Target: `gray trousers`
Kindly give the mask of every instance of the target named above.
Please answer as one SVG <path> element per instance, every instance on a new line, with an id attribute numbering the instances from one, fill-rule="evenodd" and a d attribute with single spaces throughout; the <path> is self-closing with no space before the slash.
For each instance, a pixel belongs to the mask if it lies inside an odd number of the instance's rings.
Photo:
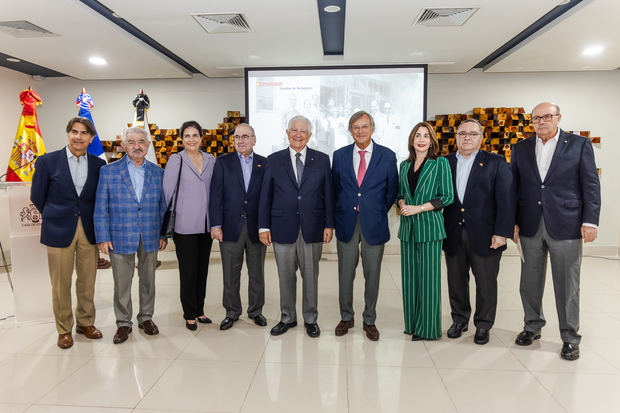
<path id="1" fill-rule="evenodd" d="M 579 344 L 581 337 L 577 332 L 579 328 L 579 300 L 580 270 L 582 254 L 582 239 L 564 240 L 556 240 L 549 237 L 542 217 L 538 232 L 532 237 L 520 237 L 524 258 L 521 268 L 520 292 L 524 310 L 524 330 L 536 333 L 540 332 L 546 323 L 543 312 L 542 303 L 547 265 L 547 254 L 549 254 L 551 263 L 556 305 L 558 315 L 561 338 L 566 343 Z"/>
<path id="2" fill-rule="evenodd" d="M 278 270 L 280 295 L 281 321 L 287 323 L 297 321 L 296 306 L 296 285 L 297 281 L 296 270 L 300 269 L 302 280 L 302 306 L 304 323 L 316 323 L 318 316 L 318 285 L 319 261 L 322 254 L 322 243 L 305 243 L 300 230 L 296 243 L 289 244 L 281 244 L 273 242 L 273 246 Z"/>
<path id="3" fill-rule="evenodd" d="M 142 240 L 140 239 L 137 253 L 133 254 L 119 254 L 111 252 L 109 254 L 112 267 L 114 283 L 114 309 L 117 327 L 126 326 L 132 327 L 132 304 L 131 291 L 132 283 L 135 267 L 135 257 L 137 254 L 138 260 L 139 294 L 139 306 L 140 310 L 137 317 L 139 323 L 152 319 L 154 310 L 155 294 L 155 272 L 157 261 L 157 251 L 146 253 L 143 247 Z"/>
<path id="4" fill-rule="evenodd" d="M 248 316 L 253 317 L 261 314 L 265 300 L 264 287 L 264 265 L 266 250 L 266 246 L 260 242 L 254 243 L 248 238 L 247 224 L 243 223 L 238 242 L 220 242 L 220 248 L 223 272 L 223 305 L 226 311 L 226 316 L 237 320 L 242 312 L 242 307 L 240 295 L 240 282 L 243 257 L 245 251 L 248 274 L 248 306 L 247 310 Z"/>
<path id="5" fill-rule="evenodd" d="M 359 260 L 361 243 L 361 252 L 363 272 L 365 280 L 365 308 L 363 314 L 364 323 L 374 326 L 376 318 L 376 304 L 378 296 L 381 266 L 384 250 L 384 244 L 376 245 L 368 244 L 362 233 L 358 216 L 354 231 L 351 240 L 347 243 L 337 240 L 339 287 L 339 298 L 341 319 L 348 322 L 354 317 L 353 300 L 353 289 L 356 270 Z"/>

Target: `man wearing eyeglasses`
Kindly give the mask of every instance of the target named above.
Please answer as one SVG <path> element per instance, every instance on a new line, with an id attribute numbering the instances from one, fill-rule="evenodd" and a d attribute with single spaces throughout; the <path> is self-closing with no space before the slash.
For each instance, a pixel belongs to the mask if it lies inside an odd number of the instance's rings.
<path id="1" fill-rule="evenodd" d="M 219 241 L 223 272 L 223 305 L 227 313 L 220 325 L 220 330 L 229 330 L 242 314 L 242 307 L 240 295 L 240 281 L 244 252 L 248 271 L 248 317 L 257 325 L 263 327 L 268 324 L 262 313 L 264 302 L 264 266 L 266 247 L 258 239 L 258 204 L 262 182 L 267 163 L 266 158 L 253 152 L 256 139 L 254 128 L 248 124 L 242 123 L 235 129 L 234 138 L 235 153 L 225 155 L 217 158 L 211 182 L 210 193 L 209 214 L 211 226 L 211 238 Z"/>
<path id="2" fill-rule="evenodd" d="M 303 296 L 302 309 L 306 333 L 311 337 L 319 337 L 320 331 L 317 321 L 318 315 L 318 285 L 319 263 L 322 252 L 322 244 L 330 242 L 333 236 L 334 220 L 334 204 L 332 178 L 328 154 L 308 148 L 307 144 L 311 136 L 312 124 L 305 116 L 297 115 L 290 119 L 286 131 L 290 146 L 269 156 L 267 169 L 264 176 L 260 195 L 258 224 L 259 228 L 259 239 L 268 247 L 272 242 L 278 269 L 281 315 L 280 321 L 271 329 L 271 334 L 275 336 L 283 334 L 297 325 L 296 300 L 296 270 L 300 269 L 303 286 Z"/>
<path id="3" fill-rule="evenodd" d="M 524 330 L 516 337 L 516 344 L 526 346 L 541 337 L 541 330 L 546 322 L 543 314 L 542 303 L 548 253 L 550 257 L 561 339 L 563 343 L 561 357 L 567 360 L 579 359 L 579 292 L 582 243 L 596 240 L 601 203 L 600 188 L 592 146 L 590 140 L 581 136 L 567 133 L 558 127 L 562 117 L 559 106 L 547 101 L 536 106 L 532 112 L 532 122 L 537 136 L 518 142 L 512 149 L 511 164 L 518 195 L 518 202 L 514 237 L 521 242 L 524 259 L 521 268 L 520 292 L 524 309 Z"/>
<path id="4" fill-rule="evenodd" d="M 390 237 L 387 215 L 396 198 L 398 190 L 398 173 L 395 154 L 391 149 L 375 143 L 372 138 L 376 126 L 371 115 L 364 111 L 358 111 L 351 116 L 348 128 L 355 142 L 334 152 L 332 172 L 336 197 L 336 230 L 338 259 L 339 297 L 341 320 L 335 329 L 335 336 L 343 336 L 354 326 L 353 289 L 355 274 L 361 250 L 363 272 L 365 281 L 363 323 L 363 329 L 370 340 L 375 341 L 379 339 L 379 332 L 375 324 L 377 299 L 384 246 Z"/>
<path id="5" fill-rule="evenodd" d="M 469 288 L 470 268 L 476 281 L 476 306 L 473 319 L 476 330 L 474 342 L 484 346 L 489 340 L 489 333 L 495 321 L 497 302 L 497 280 L 502 252 L 506 247 L 506 239 L 512 237 L 514 229 L 514 217 L 516 202 L 511 171 L 504 157 L 480 150 L 484 136 L 481 124 L 476 119 L 466 119 L 458 126 L 457 139 L 458 151 L 447 156 L 452 172 L 453 185 L 456 191 L 454 202 L 444 208 L 444 220 L 447 236 L 443 243 L 445 255 L 452 318 L 453 322 L 447 333 L 449 338 L 458 338 L 468 327 L 471 311 Z"/>

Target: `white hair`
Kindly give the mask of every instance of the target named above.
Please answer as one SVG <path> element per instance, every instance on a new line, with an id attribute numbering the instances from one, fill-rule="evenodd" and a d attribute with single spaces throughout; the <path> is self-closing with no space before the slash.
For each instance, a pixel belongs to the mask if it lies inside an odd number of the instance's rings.
<path id="1" fill-rule="evenodd" d="M 312 130 L 312 125 L 310 120 L 304 116 L 302 115 L 296 115 L 289 120 L 287 129 L 290 130 L 292 123 L 293 123 L 298 120 L 302 120 L 306 122 L 309 134 Z"/>
<path id="2" fill-rule="evenodd" d="M 146 130 L 140 127 L 134 126 L 135 127 L 130 127 L 126 128 L 123 132 L 123 141 L 126 142 L 129 134 L 139 134 L 143 135 L 146 141 L 150 141 L 149 133 L 148 135 L 146 131 Z"/>

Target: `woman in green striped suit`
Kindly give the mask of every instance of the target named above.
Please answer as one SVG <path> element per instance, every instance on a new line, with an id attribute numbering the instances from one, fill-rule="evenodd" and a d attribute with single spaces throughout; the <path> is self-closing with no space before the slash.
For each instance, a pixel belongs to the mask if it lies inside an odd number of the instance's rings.
<path id="1" fill-rule="evenodd" d="M 401 213 L 398 237 L 401 241 L 401 264 L 402 272 L 405 332 L 412 335 L 412 340 L 436 339 L 442 336 L 441 316 L 441 271 L 440 262 L 442 241 L 446 236 L 441 208 L 453 202 L 453 190 L 451 170 L 447 159 L 438 157 L 439 144 L 432 126 L 425 122 L 420 122 L 413 129 L 408 139 L 409 158 L 400 164 L 398 205 Z"/>

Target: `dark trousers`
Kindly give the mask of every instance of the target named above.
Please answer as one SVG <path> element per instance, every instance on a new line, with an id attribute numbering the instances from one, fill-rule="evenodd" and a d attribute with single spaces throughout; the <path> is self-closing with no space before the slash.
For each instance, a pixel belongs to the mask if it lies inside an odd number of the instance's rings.
<path id="1" fill-rule="evenodd" d="M 184 314 L 184 319 L 191 320 L 204 315 L 204 303 L 210 253 L 211 252 L 212 240 L 209 233 L 195 234 L 183 234 L 173 233 L 173 239 L 175 244 L 177 257 L 179 265 L 180 285 L 180 298 Z"/>
<path id="2" fill-rule="evenodd" d="M 447 270 L 447 275 L 452 318 L 455 323 L 468 324 L 471 312 L 469 288 L 470 268 L 474 276 L 476 283 L 476 309 L 474 315 L 474 325 L 478 328 L 489 329 L 493 326 L 496 314 L 497 300 L 497 279 L 502 252 L 486 257 L 477 255 L 472 248 L 466 230 L 462 229 L 459 246 L 455 255 L 445 255 Z"/>
<path id="3" fill-rule="evenodd" d="M 242 307 L 240 295 L 240 281 L 244 252 L 245 254 L 248 273 L 248 305 L 247 312 L 249 317 L 254 317 L 262 313 L 262 309 L 265 301 L 264 286 L 264 265 L 266 250 L 266 246 L 260 242 L 254 243 L 248 238 L 247 224 L 245 222 L 237 242 L 220 242 L 220 248 L 223 272 L 223 305 L 226 310 L 226 316 L 235 319 L 239 318 L 242 312 Z"/>

